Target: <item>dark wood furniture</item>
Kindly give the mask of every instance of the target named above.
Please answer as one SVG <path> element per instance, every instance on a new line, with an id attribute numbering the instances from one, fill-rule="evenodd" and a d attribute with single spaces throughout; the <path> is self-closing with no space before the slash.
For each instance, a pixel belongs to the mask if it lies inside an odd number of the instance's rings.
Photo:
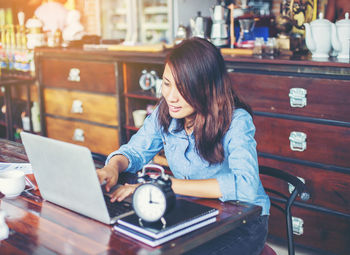
<path id="1" fill-rule="evenodd" d="M 334 60 L 326 61 L 314 61 L 306 57 L 282 57 L 271 59 L 225 55 L 225 60 L 237 92 L 253 107 L 259 158 L 259 164 L 281 169 L 304 180 L 311 199 L 305 202 L 297 199 L 292 211 L 294 221 L 295 243 L 323 251 L 339 254 L 350 254 L 350 229 L 350 103 L 349 99 L 350 85 L 350 64 Z M 43 59 L 50 58 L 59 62 L 66 59 L 74 59 L 116 63 L 116 85 L 119 96 L 118 107 L 120 121 L 117 129 L 121 132 L 120 143 L 126 142 L 137 129 L 133 124 L 132 111 L 157 102 L 157 98 L 152 94 L 143 93 L 138 83 L 142 70 L 156 70 L 161 77 L 166 51 L 157 53 L 139 52 L 95 51 L 43 49 L 37 49 L 39 77 L 41 73 L 40 64 Z M 269 233 L 280 238 L 285 238 L 284 216 L 272 208 Z M 289 185 L 281 185 L 267 177 L 261 177 L 265 187 L 280 187 L 289 195 Z M 43 101 L 43 115 L 50 117 L 44 108 L 51 103 Z M 59 118 L 54 118 L 53 124 L 60 126 Z M 41 89 L 48 88 L 41 78 Z M 69 88 L 65 87 L 56 91 L 61 93 Z M 104 146 L 115 141 L 110 138 Z M 166 165 L 163 157 L 159 163 Z M 69 132 L 67 127 L 62 133 Z M 95 138 L 95 143 L 100 139 Z"/>
<path id="2" fill-rule="evenodd" d="M 269 188 L 265 188 L 265 190 L 270 196 L 271 200 L 271 206 L 273 206 L 283 213 L 285 216 L 285 221 L 287 230 L 286 233 L 288 244 L 288 255 L 295 255 L 295 250 L 293 238 L 293 229 L 292 216 L 291 209 L 295 200 L 299 196 L 304 201 L 308 200 L 310 196 L 305 190 L 305 184 L 301 180 L 294 176 L 280 169 L 273 168 L 260 165 L 259 168 L 259 172 L 261 176 L 268 176 L 271 178 L 277 179 L 279 182 L 293 185 L 293 189 L 290 195 L 283 194 L 280 190 L 277 190 Z M 275 199 L 277 195 L 278 199 Z"/>
<path id="3" fill-rule="evenodd" d="M 350 248 L 350 211 L 350 110 L 350 67 L 349 63 L 312 61 L 305 59 L 290 60 L 280 59 L 275 60 L 263 59 L 245 58 L 226 56 L 227 66 L 237 92 L 252 106 L 255 116 L 257 148 L 259 155 L 259 164 L 281 169 L 302 179 L 311 198 L 306 202 L 298 198 L 292 210 L 294 237 L 296 243 L 336 254 L 350 254 Z M 282 214 L 272 207 L 269 225 L 269 233 L 275 236 L 283 237 L 285 232 L 284 224 L 279 223 L 285 219 Z M 282 189 L 284 194 L 290 194 L 290 186 L 277 183 L 274 179 L 262 176 L 264 188 Z"/>
<path id="4" fill-rule="evenodd" d="M 8 239 L 1 241 L 0 254 L 30 254 L 34 253 L 41 254 L 151 254 L 181 254 L 243 224 L 259 216 L 261 212 L 260 207 L 234 201 L 223 203 L 218 200 L 187 198 L 192 201 L 217 208 L 220 212 L 215 223 L 175 239 L 160 246 L 152 248 L 140 242 L 119 233 L 113 232 L 112 227 L 88 218 L 46 201 L 38 202 L 26 197 L 20 196 L 14 199 L 1 199 L 0 204 L 0 209 L 7 213 L 6 222 L 10 229 L 10 235 Z M 0 139 L 0 161 L 11 162 L 26 162 L 26 157 L 23 148 L 20 144 Z"/>
<path id="5" fill-rule="evenodd" d="M 146 109 L 148 105 L 155 105 L 158 99 L 154 94 L 143 92 L 139 85 L 139 80 L 142 70 L 147 69 L 148 71 L 155 70 L 161 78 L 162 74 L 165 52 L 153 53 L 138 53 L 107 51 L 85 51 L 77 49 L 69 49 L 65 50 L 59 49 L 42 48 L 36 50 L 35 56 L 39 83 L 39 93 L 42 121 L 42 134 L 49 137 L 89 147 L 92 152 L 107 155 L 129 139 L 139 129 L 134 126 L 132 112 L 137 109 Z M 154 162 L 167 165 L 166 160 L 162 157 L 156 157 Z M 75 103 L 82 104 L 82 112 L 73 111 Z M 76 133 L 84 135 L 77 136 Z"/>
<path id="6" fill-rule="evenodd" d="M 6 138 L 11 140 L 15 140 L 14 133 L 14 120 L 13 122 L 14 115 L 13 108 L 12 87 L 25 87 L 26 95 L 26 111 L 29 116 L 30 124 L 30 130 L 32 131 L 31 105 L 31 94 L 30 87 L 33 83 L 35 79 L 33 77 L 27 76 L 20 77 L 12 76 L 0 75 L 0 88 L 3 88 L 4 98 L 4 104 L 6 107 L 5 119 L 5 123 L 0 123 L 6 127 Z"/>
<path id="7" fill-rule="evenodd" d="M 50 51 L 48 52 L 37 52 L 36 57 L 36 69 L 38 73 L 41 108 L 42 124 L 42 132 L 45 136 L 89 147 L 91 151 L 106 155 L 120 146 L 121 133 L 120 120 L 120 86 L 118 86 L 118 64 L 114 59 L 108 56 L 98 56 L 84 53 L 83 51 L 65 53 L 65 51 Z"/>

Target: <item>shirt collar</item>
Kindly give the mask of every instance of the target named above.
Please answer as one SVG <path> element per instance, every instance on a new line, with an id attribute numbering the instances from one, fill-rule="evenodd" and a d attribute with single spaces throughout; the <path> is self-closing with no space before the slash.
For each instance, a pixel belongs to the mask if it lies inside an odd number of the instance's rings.
<path id="1" fill-rule="evenodd" d="M 177 127 L 178 121 L 177 119 L 172 119 L 171 121 L 168 129 L 169 133 L 180 138 L 184 138 L 187 139 L 187 135 L 185 131 L 186 130 L 176 131 Z"/>

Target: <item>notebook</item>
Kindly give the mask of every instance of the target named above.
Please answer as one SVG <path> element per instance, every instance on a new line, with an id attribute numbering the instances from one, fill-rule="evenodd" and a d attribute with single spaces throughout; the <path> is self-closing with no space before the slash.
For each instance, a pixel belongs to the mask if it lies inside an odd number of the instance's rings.
<path id="1" fill-rule="evenodd" d="M 115 231 L 119 232 L 138 240 L 150 246 L 154 247 L 181 236 L 191 232 L 198 229 L 215 222 L 216 221 L 216 217 L 212 217 L 210 218 L 202 221 L 172 233 L 163 237 L 157 239 L 136 231 L 123 225 L 115 225 L 114 228 Z"/>
<path id="2" fill-rule="evenodd" d="M 42 197 L 46 200 L 101 222 L 108 224 L 113 224 L 120 218 L 130 215 L 134 213 L 131 202 L 131 196 L 126 201 L 110 203 L 109 198 L 103 191 L 98 179 L 95 166 L 92 158 L 91 151 L 85 147 L 29 133 L 21 132 L 21 138 L 29 160 L 32 166 L 34 175 L 38 185 Z M 112 211 L 117 211 L 117 214 L 113 214 Z M 113 208 L 108 210 L 112 206 Z"/>
<path id="3" fill-rule="evenodd" d="M 114 226 L 115 230 L 119 231 L 125 234 L 129 233 L 129 235 L 135 238 L 140 237 L 142 242 L 146 238 L 148 242 L 158 239 L 157 246 L 161 238 L 165 242 L 186 233 L 215 221 L 219 211 L 217 209 L 203 205 L 183 199 L 177 199 L 175 207 L 168 213 L 164 216 L 166 223 L 165 227 L 161 222 L 139 224 L 139 219 L 136 214 L 130 215 L 117 221 L 118 224 Z"/>

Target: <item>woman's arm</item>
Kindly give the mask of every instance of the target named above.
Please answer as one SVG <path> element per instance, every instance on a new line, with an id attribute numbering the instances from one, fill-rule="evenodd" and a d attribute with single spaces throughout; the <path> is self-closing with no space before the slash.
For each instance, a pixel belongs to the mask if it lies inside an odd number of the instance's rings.
<path id="1" fill-rule="evenodd" d="M 117 182 L 119 177 L 119 173 L 123 171 L 128 167 L 129 163 L 128 159 L 123 155 L 114 155 L 102 169 L 97 169 L 97 173 L 100 183 L 102 183 L 106 180 L 106 191 L 109 192 L 111 187 L 113 187 Z"/>
<path id="2" fill-rule="evenodd" d="M 164 147 L 157 122 L 156 109 L 151 115 L 145 119 L 144 124 L 138 131 L 129 141 L 128 143 L 123 145 L 117 150 L 111 153 L 108 157 L 104 168 L 97 170 L 97 172 L 100 182 L 106 181 L 106 187 L 107 193 L 117 182 L 119 177 L 119 173 L 126 171 L 135 172 L 141 169 L 146 164 Z M 129 185 L 127 184 L 117 189 L 111 196 L 111 201 L 122 200 L 131 194 L 138 185 Z"/>
<path id="3" fill-rule="evenodd" d="M 176 194 L 188 196 L 191 196 L 207 198 L 220 198 L 222 195 L 219 185 L 218 181 L 215 179 L 208 179 L 194 180 L 180 179 L 172 178 L 172 188 Z"/>
<path id="4" fill-rule="evenodd" d="M 123 144 L 119 149 L 111 153 L 108 157 L 106 161 L 108 165 L 108 161 L 116 155 L 121 154 L 125 156 L 128 160 L 128 166 L 124 170 L 135 173 L 139 170 L 151 160 L 163 147 L 163 143 L 160 128 L 158 124 L 157 113 L 158 107 L 152 114 L 145 119 L 143 126 L 139 129 L 137 133 L 133 135 L 127 144 Z"/>
<path id="5" fill-rule="evenodd" d="M 255 128 L 251 116 L 245 111 L 240 109 L 236 109 L 234 115 L 230 128 L 224 138 L 224 146 L 230 171 L 225 173 L 219 173 L 216 177 L 221 189 L 222 195 L 221 200 L 225 201 L 229 200 L 254 201 L 257 197 L 260 184 L 257 155 L 256 146 L 256 142 L 254 138 L 255 132 Z"/>

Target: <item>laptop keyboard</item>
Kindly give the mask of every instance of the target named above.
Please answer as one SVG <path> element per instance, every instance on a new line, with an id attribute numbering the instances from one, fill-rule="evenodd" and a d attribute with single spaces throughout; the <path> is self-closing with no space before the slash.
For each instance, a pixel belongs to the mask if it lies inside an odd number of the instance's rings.
<path id="1" fill-rule="evenodd" d="M 118 202 L 117 201 L 112 203 L 110 200 L 110 197 L 106 195 L 104 195 L 104 197 L 107 207 L 109 214 L 111 217 L 115 217 L 129 212 L 133 210 L 132 204 L 129 202 L 124 201 Z"/>

